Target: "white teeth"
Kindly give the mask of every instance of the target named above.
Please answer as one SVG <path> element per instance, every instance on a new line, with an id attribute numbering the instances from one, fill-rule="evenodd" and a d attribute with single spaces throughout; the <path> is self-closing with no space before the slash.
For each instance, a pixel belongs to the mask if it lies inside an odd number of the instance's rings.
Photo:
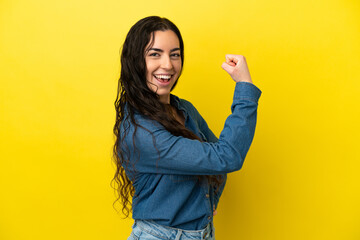
<path id="1" fill-rule="evenodd" d="M 171 77 L 171 75 L 155 75 L 155 77 L 160 79 L 169 80 Z"/>

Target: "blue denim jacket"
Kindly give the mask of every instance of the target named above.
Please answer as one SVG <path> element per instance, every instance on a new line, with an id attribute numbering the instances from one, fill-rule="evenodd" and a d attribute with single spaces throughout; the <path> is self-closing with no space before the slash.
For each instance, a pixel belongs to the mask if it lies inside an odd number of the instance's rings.
<path id="1" fill-rule="evenodd" d="M 159 224 L 186 230 L 199 230 L 205 228 L 213 219 L 213 206 L 217 207 L 218 202 L 224 187 L 225 181 L 217 192 L 202 175 L 218 175 L 226 179 L 226 174 L 241 169 L 254 135 L 257 115 L 257 102 L 262 92 L 254 85 L 250 83 L 241 82 L 236 84 L 233 101 L 231 108 L 232 113 L 226 120 L 224 128 L 221 133 L 219 139 L 212 133 L 207 124 L 193 105 L 189 102 L 171 94 L 170 103 L 184 113 L 186 127 L 201 138 L 203 142 L 173 135 L 157 122 L 149 119 L 139 113 L 135 115 L 136 122 L 147 129 L 138 128 L 134 137 L 134 125 L 126 126 L 128 133 L 125 139 L 128 148 L 122 148 L 129 153 L 131 165 L 122 164 L 128 176 L 132 180 L 135 191 L 133 202 L 133 219 L 152 220 Z M 136 175 L 131 175 L 129 169 L 135 167 Z M 133 141 L 136 145 L 136 151 L 134 151 Z"/>

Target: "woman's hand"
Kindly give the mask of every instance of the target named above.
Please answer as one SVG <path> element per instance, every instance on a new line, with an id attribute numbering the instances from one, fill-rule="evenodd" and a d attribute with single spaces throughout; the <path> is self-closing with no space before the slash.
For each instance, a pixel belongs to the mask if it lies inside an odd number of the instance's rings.
<path id="1" fill-rule="evenodd" d="M 227 61 L 222 64 L 222 68 L 228 73 L 229 73 L 232 78 L 235 82 L 247 82 L 252 83 L 251 77 L 248 68 L 245 57 L 241 55 L 237 55 L 227 54 L 226 56 L 226 60 Z"/>

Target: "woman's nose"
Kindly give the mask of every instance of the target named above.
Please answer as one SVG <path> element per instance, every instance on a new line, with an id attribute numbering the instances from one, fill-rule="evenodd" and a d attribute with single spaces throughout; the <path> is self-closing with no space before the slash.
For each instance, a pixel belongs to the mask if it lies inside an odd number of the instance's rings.
<path id="1" fill-rule="evenodd" d="M 169 56 L 163 56 L 161 63 L 161 67 L 165 69 L 172 69 L 173 65 L 172 67 L 172 63 L 171 60 Z"/>

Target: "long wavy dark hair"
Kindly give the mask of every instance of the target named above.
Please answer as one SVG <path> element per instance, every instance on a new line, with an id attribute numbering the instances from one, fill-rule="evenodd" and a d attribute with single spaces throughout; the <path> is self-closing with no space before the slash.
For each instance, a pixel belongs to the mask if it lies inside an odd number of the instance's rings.
<path id="1" fill-rule="evenodd" d="M 114 104 L 116 111 L 116 121 L 113 130 L 116 139 L 113 149 L 113 156 L 114 162 L 117 168 L 114 177 L 111 182 L 116 186 L 112 186 L 116 191 L 118 196 L 114 204 L 121 198 L 122 212 L 126 218 L 132 210 L 132 206 L 130 200 L 134 195 L 135 191 L 131 181 L 134 177 L 136 173 L 134 168 L 126 174 L 123 165 L 129 166 L 130 162 L 128 152 L 123 150 L 128 148 L 124 140 L 127 135 L 127 128 L 131 123 L 135 128 L 134 136 L 138 127 L 148 130 L 137 123 L 134 117 L 135 110 L 149 118 L 158 122 L 162 125 L 171 133 L 176 136 L 182 136 L 191 139 L 201 140 L 200 138 L 176 120 L 169 105 L 160 102 L 158 95 L 149 88 L 146 79 L 146 71 L 145 53 L 153 44 L 155 31 L 162 31 L 171 30 L 177 35 L 180 45 L 181 65 L 183 66 L 184 60 L 184 46 L 182 37 L 178 28 L 170 20 L 156 16 L 151 16 L 142 19 L 132 26 L 128 33 L 122 48 L 121 59 L 121 73 L 118 83 L 117 96 Z M 223 180 L 217 176 L 206 176 L 211 184 L 218 187 Z M 133 142 L 135 150 L 136 149 L 135 142 Z M 177 80 L 172 88 L 177 84 Z M 120 131 L 120 125 L 123 126 Z"/>

